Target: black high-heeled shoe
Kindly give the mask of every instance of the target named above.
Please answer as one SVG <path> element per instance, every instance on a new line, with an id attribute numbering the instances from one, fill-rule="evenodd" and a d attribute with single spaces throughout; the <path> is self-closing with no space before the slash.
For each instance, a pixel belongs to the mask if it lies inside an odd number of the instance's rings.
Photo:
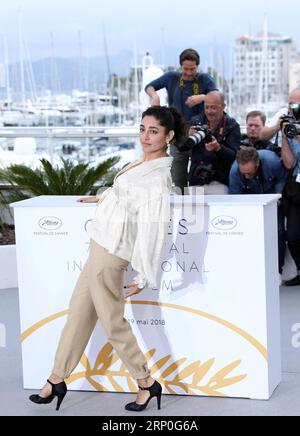
<path id="1" fill-rule="evenodd" d="M 140 412 L 146 409 L 147 406 L 149 402 L 153 397 L 157 397 L 157 406 L 159 411 L 161 407 L 161 404 L 162 386 L 156 380 L 151 387 L 147 388 L 141 387 L 138 388 L 144 391 L 147 390 L 150 392 L 150 396 L 145 403 L 140 405 L 135 402 L 129 403 L 125 406 L 125 409 L 129 411 Z"/>
<path id="2" fill-rule="evenodd" d="M 51 385 L 52 389 L 51 393 L 48 397 L 44 398 L 38 395 L 31 395 L 29 398 L 31 401 L 37 404 L 48 404 L 52 402 L 55 397 L 57 397 L 57 403 L 56 410 L 58 411 L 63 400 L 67 392 L 67 387 L 64 381 L 60 383 L 56 384 L 54 384 L 48 380 L 46 381 Z"/>

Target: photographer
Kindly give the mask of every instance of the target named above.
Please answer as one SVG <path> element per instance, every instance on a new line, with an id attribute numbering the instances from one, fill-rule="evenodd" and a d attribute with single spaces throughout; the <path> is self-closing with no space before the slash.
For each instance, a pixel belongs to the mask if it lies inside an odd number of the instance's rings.
<path id="1" fill-rule="evenodd" d="M 269 140 L 262 140 L 260 137 L 262 131 L 266 123 L 266 116 L 263 112 L 259 111 L 252 111 L 248 113 L 246 118 L 247 134 L 242 135 L 241 142 L 241 146 L 247 146 L 256 148 L 258 150 L 262 150 L 266 149 L 275 152 L 279 157 L 282 150 L 278 146 L 274 144 Z"/>
<path id="2" fill-rule="evenodd" d="M 264 126 L 260 133 L 260 139 L 264 141 L 269 140 L 276 135 L 280 135 L 282 119 L 287 115 L 292 113 L 291 109 L 291 105 L 300 102 L 300 89 L 295 89 L 289 94 L 288 101 L 288 107 L 282 109 L 274 115 L 274 117 L 269 121 L 268 126 Z"/>
<path id="3" fill-rule="evenodd" d="M 295 286 L 300 285 L 300 91 L 299 94 L 299 102 L 290 105 L 290 109 L 293 115 L 295 122 L 286 122 L 282 123 L 282 159 L 285 166 L 289 171 L 289 179 L 286 186 L 284 194 L 284 199 L 286 208 L 287 222 L 287 236 L 288 246 L 292 257 L 295 262 L 297 269 L 297 275 L 292 279 L 285 282 L 285 286 Z"/>
<path id="4" fill-rule="evenodd" d="M 196 115 L 203 113 L 205 96 L 210 92 L 217 89 L 216 83 L 212 77 L 206 73 L 198 72 L 200 64 L 200 57 L 197 51 L 193 49 L 186 49 L 180 54 L 179 59 L 181 70 L 180 72 L 174 71 L 167 72 L 157 79 L 146 85 L 145 92 L 151 97 L 151 106 L 160 105 L 160 100 L 157 91 L 164 88 L 168 91 L 168 105 L 174 107 L 183 115 L 186 122 L 190 125 L 191 118 Z M 183 190 L 187 185 L 187 171 L 189 159 L 189 152 L 183 153 L 179 153 L 175 145 L 171 145 L 170 149 L 170 153 L 173 158 L 171 173 L 174 184 Z"/>
<path id="5" fill-rule="evenodd" d="M 152 106 L 160 105 L 160 100 L 157 91 L 164 88 L 167 90 L 169 106 L 175 107 L 184 117 L 188 123 L 194 115 L 195 116 L 204 110 L 203 104 L 206 94 L 217 89 L 214 79 L 206 73 L 198 73 L 198 69 L 200 64 L 200 57 L 197 51 L 193 49 L 186 49 L 180 54 L 179 61 L 182 72 L 170 71 L 146 85 L 145 91 L 150 97 Z"/>
<path id="6" fill-rule="evenodd" d="M 190 186 L 203 186 L 205 195 L 216 194 L 227 194 L 228 190 L 229 174 L 231 166 L 235 159 L 236 153 L 240 146 L 241 135 L 239 124 L 225 112 L 225 103 L 223 94 L 218 91 L 214 91 L 206 95 L 205 102 L 205 113 L 192 119 L 192 126 L 190 130 L 190 135 L 194 135 L 197 131 L 198 126 L 207 125 L 211 133 L 202 141 L 192 146 L 191 157 L 191 165 L 188 177 Z"/>
<path id="7" fill-rule="evenodd" d="M 237 158 L 230 172 L 229 195 L 252 194 L 280 194 L 283 192 L 287 177 L 287 172 L 279 158 L 271 151 L 267 150 L 257 151 L 254 147 L 241 147 L 237 154 Z M 279 255 L 279 272 L 281 275 L 283 269 L 285 253 L 285 239 L 284 216 L 281 204 L 278 207 L 278 233 Z"/>

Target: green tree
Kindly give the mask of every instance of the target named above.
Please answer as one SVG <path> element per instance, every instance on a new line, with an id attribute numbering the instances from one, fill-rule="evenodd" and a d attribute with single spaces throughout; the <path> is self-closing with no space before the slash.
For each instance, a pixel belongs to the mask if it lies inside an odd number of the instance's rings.
<path id="1" fill-rule="evenodd" d="M 24 165 L 12 165 L 5 169 L 0 169 L 0 180 L 10 186 L 11 190 L 8 196 L 1 196 L 0 200 L 2 204 L 8 206 L 9 203 L 22 200 L 36 196 L 45 195 L 94 195 L 100 187 L 111 186 L 117 170 L 112 168 L 119 162 L 120 157 L 112 157 L 101 163 L 96 167 L 92 167 L 87 163 L 76 164 L 69 160 L 62 159 L 62 167 L 54 167 L 48 160 L 44 159 L 39 160 L 43 166 L 39 169 L 34 170 Z"/>
<path id="2" fill-rule="evenodd" d="M 2 215 L 2 211 L 6 206 L 6 201 L 4 196 L 2 192 L 0 190 L 0 232 L 3 227 L 4 223 L 3 222 Z"/>

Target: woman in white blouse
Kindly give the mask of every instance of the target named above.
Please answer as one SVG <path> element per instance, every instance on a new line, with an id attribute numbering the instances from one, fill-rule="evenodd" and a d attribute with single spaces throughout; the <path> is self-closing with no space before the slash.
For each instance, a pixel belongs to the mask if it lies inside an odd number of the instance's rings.
<path id="1" fill-rule="evenodd" d="M 129 324 L 124 317 L 125 300 L 123 291 L 125 287 L 127 298 L 139 293 L 146 287 L 156 287 L 156 278 L 161 252 L 167 232 L 170 216 L 169 210 L 171 183 L 170 171 L 172 160 L 166 152 L 172 140 L 180 141 L 186 132 L 182 117 L 175 109 L 157 106 L 147 109 L 143 114 L 140 129 L 140 140 L 143 151 L 143 158 L 122 169 L 115 178 L 113 186 L 99 196 L 81 199 L 80 202 L 97 202 L 94 219 L 91 228 L 91 243 L 89 257 L 80 275 L 71 299 L 67 322 L 63 330 L 55 357 L 55 361 L 51 376 L 38 395 L 30 395 L 30 400 L 38 404 L 50 403 L 57 396 L 57 411 L 67 391 L 64 379 L 68 378 L 79 362 L 96 324 L 99 319 L 112 345 L 132 376 L 138 383 L 139 389 L 136 401 L 125 405 L 126 410 L 141 411 L 146 408 L 151 398 L 156 397 L 160 409 L 162 386 L 151 377 L 146 360 L 136 341 Z M 123 286 L 124 271 L 130 262 L 137 274 L 132 283 Z"/>

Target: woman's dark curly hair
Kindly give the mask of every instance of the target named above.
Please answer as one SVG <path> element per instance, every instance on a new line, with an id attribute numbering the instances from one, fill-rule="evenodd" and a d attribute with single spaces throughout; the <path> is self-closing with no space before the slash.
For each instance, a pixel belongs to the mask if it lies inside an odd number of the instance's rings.
<path id="1" fill-rule="evenodd" d="M 151 106 L 142 114 L 142 118 L 149 116 L 153 116 L 166 131 L 166 134 L 173 130 L 175 133 L 175 135 L 172 142 L 175 141 L 178 143 L 182 142 L 186 138 L 187 132 L 187 127 L 184 120 L 183 116 L 179 113 L 177 109 L 172 107 L 158 106 Z"/>

